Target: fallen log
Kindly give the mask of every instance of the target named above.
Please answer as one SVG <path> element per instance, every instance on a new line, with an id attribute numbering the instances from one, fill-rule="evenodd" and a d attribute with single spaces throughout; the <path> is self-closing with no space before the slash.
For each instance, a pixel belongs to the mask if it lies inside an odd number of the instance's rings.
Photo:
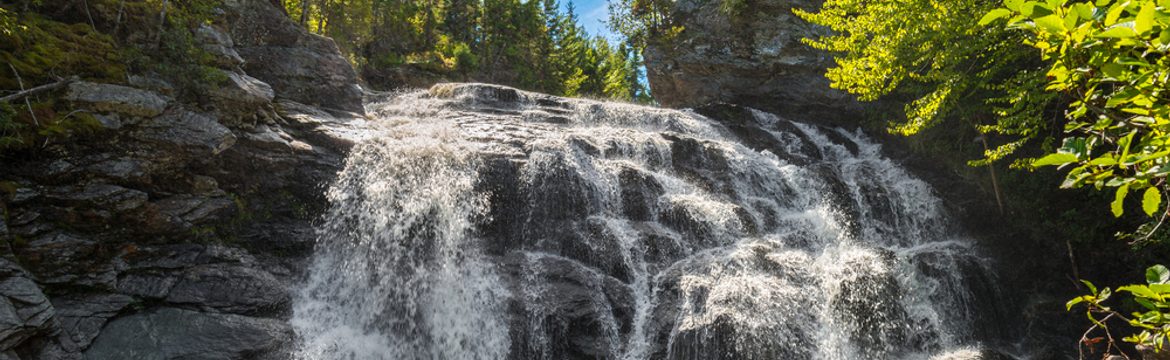
<path id="1" fill-rule="evenodd" d="M 41 93 L 46 92 L 61 88 L 79 80 L 78 76 L 73 76 L 73 77 L 62 79 L 56 82 L 38 86 L 25 90 L 23 90 L 13 94 L 0 97 L 0 102 L 12 102 L 10 101 Z"/>

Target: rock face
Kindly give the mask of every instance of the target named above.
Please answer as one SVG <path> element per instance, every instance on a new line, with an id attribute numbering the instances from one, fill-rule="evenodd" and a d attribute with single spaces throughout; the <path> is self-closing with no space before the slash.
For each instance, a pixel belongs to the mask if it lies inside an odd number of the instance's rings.
<path id="1" fill-rule="evenodd" d="M 165 110 L 167 103 L 165 98 L 156 93 L 123 86 L 107 84 L 98 84 L 86 82 L 77 82 L 70 85 L 66 100 L 84 104 L 97 111 L 122 113 L 127 115 L 148 117 L 158 115 Z"/>
<path id="2" fill-rule="evenodd" d="M 816 10 L 822 2 L 818 0 L 748 0 L 741 11 L 730 13 L 721 9 L 721 1 L 681 0 L 675 3 L 672 16 L 684 29 L 678 37 L 669 41 L 651 41 L 644 53 L 648 78 L 653 95 L 662 105 L 670 107 L 694 107 L 713 102 L 726 102 L 751 106 L 783 116 L 813 120 L 847 119 L 851 113 L 859 111 L 861 107 L 844 93 L 830 88 L 822 73 L 833 63 L 831 57 L 802 43 L 799 39 L 824 34 L 826 30 L 814 26 L 795 16 L 790 9 Z"/>
<path id="3" fill-rule="evenodd" d="M 17 265 L 5 259 L 0 259 L 0 353 L 13 351 L 17 347 L 31 338 L 43 335 L 52 335 L 54 331 L 55 312 L 48 299 L 27 273 Z"/>
<path id="4" fill-rule="evenodd" d="M 292 338 L 291 329 L 282 320 L 264 319 L 225 314 L 212 314 L 172 308 L 163 308 L 120 318 L 108 324 L 86 353 L 87 359 L 115 359 L 138 360 L 167 359 L 239 359 L 272 351 Z"/>
<path id="5" fill-rule="evenodd" d="M 355 71 L 341 54 L 332 39 L 308 33 L 302 28 L 291 22 L 283 12 L 267 1 L 251 0 L 229 0 L 224 2 L 227 9 L 227 24 L 236 49 L 245 61 L 244 71 L 272 86 L 278 97 L 302 103 L 351 112 L 363 113 L 362 94 Z"/>
<path id="6" fill-rule="evenodd" d="M 335 177 L 345 153 L 367 130 L 360 91 L 350 68 L 329 40 L 308 35 L 283 18 L 272 18 L 273 6 L 266 0 L 229 1 L 224 18 L 194 30 L 202 45 L 217 56 L 228 83 L 210 92 L 202 103 L 185 103 L 171 96 L 180 90 L 149 74 L 136 74 L 124 85 L 76 82 L 64 94 L 64 99 L 99 120 L 103 127 L 94 136 L 49 146 L 36 156 L 0 158 L 0 257 L 0 359 L 46 360 L 113 359 L 228 359 L 278 356 L 292 336 L 287 321 L 292 283 L 314 242 L 312 221 L 325 206 L 321 188 Z M 260 22 L 251 31 L 260 37 L 234 41 L 241 34 L 223 30 L 241 18 Z M 274 53 L 270 64 L 235 54 Z M 326 107 L 332 112 L 293 101 L 297 99 Z M 291 63 L 285 56 L 308 56 Z"/>

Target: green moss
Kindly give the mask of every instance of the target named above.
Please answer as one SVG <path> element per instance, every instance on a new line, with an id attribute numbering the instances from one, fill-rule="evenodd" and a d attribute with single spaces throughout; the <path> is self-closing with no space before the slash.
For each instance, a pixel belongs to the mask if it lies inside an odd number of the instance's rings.
<path id="1" fill-rule="evenodd" d="M 123 62 L 123 53 L 112 37 L 96 31 L 90 25 L 81 23 L 69 24 L 49 19 L 34 13 L 19 14 L 0 6 L 0 61 L 9 66 L 0 67 L 0 91 L 13 92 L 57 81 L 59 77 L 78 76 L 87 80 L 111 83 L 122 83 L 126 77 L 126 67 Z M 26 98 L 14 104 L 6 103 L 0 104 L 0 154 L 6 150 L 25 149 L 65 139 L 75 135 L 92 133 L 101 125 L 91 114 L 73 111 L 65 104 L 57 102 L 54 93 Z"/>
<path id="2" fill-rule="evenodd" d="M 126 79 L 126 68 L 123 64 L 122 53 L 111 36 L 95 31 L 90 25 L 81 23 L 71 24 L 51 20 L 34 13 L 17 14 L 0 6 L 0 61 L 7 63 L 6 68 L 0 68 L 0 89 L 13 90 L 30 87 L 55 81 L 55 78 L 75 75 L 90 80 L 119 83 Z"/>

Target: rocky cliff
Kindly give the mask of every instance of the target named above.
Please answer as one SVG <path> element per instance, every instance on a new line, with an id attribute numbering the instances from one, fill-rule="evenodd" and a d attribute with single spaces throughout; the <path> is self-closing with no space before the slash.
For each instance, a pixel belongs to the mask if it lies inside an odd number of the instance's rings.
<path id="1" fill-rule="evenodd" d="M 826 31 L 797 18 L 792 12 L 793 8 L 816 10 L 822 2 L 817 0 L 747 0 L 737 9 L 725 8 L 722 1 L 682 0 L 676 2 L 671 15 L 675 22 L 683 27 L 683 31 L 673 39 L 652 39 L 644 52 L 648 78 L 654 98 L 666 107 L 694 107 L 713 102 L 725 102 L 747 105 L 791 118 L 831 120 L 847 119 L 859 112 L 860 106 L 845 93 L 832 89 L 823 75 L 826 68 L 832 65 L 831 57 L 802 43 L 801 38 L 819 35 Z"/>
<path id="2" fill-rule="evenodd" d="M 203 48 L 213 55 L 226 80 L 199 104 L 176 101 L 174 85 L 150 76 L 131 76 L 129 86 L 75 81 L 60 94 L 79 111 L 92 113 L 102 126 L 93 136 L 46 148 L 35 156 L 0 159 L 0 333 L 0 359 L 214 359 L 264 356 L 292 339 L 292 331 L 284 320 L 289 310 L 289 285 L 314 241 L 311 220 L 324 205 L 320 187 L 330 182 L 364 123 L 361 92 L 355 74 L 330 39 L 308 34 L 287 20 L 279 9 L 264 0 L 227 1 L 218 20 L 194 31 Z"/>

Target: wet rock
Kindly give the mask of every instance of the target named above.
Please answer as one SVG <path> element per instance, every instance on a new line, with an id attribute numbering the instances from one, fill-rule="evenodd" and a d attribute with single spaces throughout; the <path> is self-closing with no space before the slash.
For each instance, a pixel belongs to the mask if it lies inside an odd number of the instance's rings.
<path id="1" fill-rule="evenodd" d="M 632 168 L 625 168 L 619 174 L 623 212 L 630 220 L 641 221 L 651 220 L 657 208 L 658 199 L 664 192 L 663 187 L 650 174 L 644 173 Z"/>
<path id="2" fill-rule="evenodd" d="M 930 360 L 1016 360 L 1016 358 L 997 350 L 985 348 L 967 348 L 948 352 L 931 357 Z"/>
<path id="3" fill-rule="evenodd" d="M 160 115 L 167 108 L 167 99 L 154 92 L 118 85 L 83 82 L 71 83 L 65 99 L 77 103 L 84 104 L 95 111 L 104 112 L 114 112 L 132 116 L 149 117 Z"/>
<path id="4" fill-rule="evenodd" d="M 87 348 L 97 336 L 109 319 L 115 316 L 135 301 L 132 297 L 119 294 L 97 294 L 95 295 L 77 295 L 53 300 L 53 305 L 56 309 L 63 330 L 79 348 Z"/>
<path id="5" fill-rule="evenodd" d="M 515 253 L 506 258 L 507 269 L 517 273 L 516 277 L 521 283 L 516 285 L 527 290 L 518 293 L 525 297 L 518 302 L 509 305 L 515 325 L 510 327 L 512 331 L 512 358 L 536 358 L 569 359 L 602 358 L 615 353 L 623 344 L 610 342 L 611 335 L 625 335 L 630 331 L 633 313 L 633 299 L 629 288 L 617 280 L 592 270 L 586 266 L 568 259 L 544 255 Z"/>
<path id="6" fill-rule="evenodd" d="M 861 351 L 867 357 L 884 358 L 908 349 L 917 350 L 927 350 L 919 347 L 930 343 L 928 339 L 938 335 L 926 323 L 916 327 L 903 308 L 895 303 L 902 291 L 892 269 L 895 265 L 894 254 L 888 250 L 876 249 L 859 253 L 841 260 L 844 263 L 835 277 L 840 280 L 838 295 L 828 301 L 836 320 L 849 325 L 850 335 Z"/>
<path id="7" fill-rule="evenodd" d="M 227 314 L 211 314 L 173 308 L 161 308 L 114 319 L 109 323 L 85 353 L 87 359 L 161 360 L 168 359 L 227 359 L 250 358 L 275 351 L 292 339 L 292 331 L 288 325 L 278 320 Z"/>
<path id="8" fill-rule="evenodd" d="M 470 83 L 441 83 L 431 87 L 428 92 L 432 97 L 449 99 L 462 100 L 468 105 L 479 105 L 509 108 L 518 106 L 527 100 L 517 89 L 499 85 Z"/>
<path id="9" fill-rule="evenodd" d="M 290 300 L 288 286 L 268 272 L 247 266 L 219 264 L 194 267 L 184 272 L 175 286 L 171 288 L 166 300 L 171 303 L 193 305 L 232 313 L 247 314 L 267 313 L 286 310 Z"/>
<path id="10" fill-rule="evenodd" d="M 163 150 L 170 150 L 176 153 L 171 156 L 184 155 L 191 159 L 204 159 L 219 154 L 236 143 L 237 138 L 230 130 L 209 116 L 181 109 L 175 109 L 142 124 L 143 128 L 140 136 Z"/>
<path id="11" fill-rule="evenodd" d="M 704 186 L 708 191 L 730 195 L 734 193 L 730 183 L 730 165 L 725 155 L 714 145 L 695 138 L 668 133 L 663 133 L 662 137 L 671 142 L 672 164 L 675 170 Z"/>
<path id="12" fill-rule="evenodd" d="M 29 275 L 16 264 L 4 258 L 0 258 L 0 352 L 8 351 L 14 348 L 33 337 L 48 334 L 52 329 L 55 312 L 52 305 Z"/>
<path id="13" fill-rule="evenodd" d="M 813 291 L 813 275 L 809 271 L 811 259 L 798 253 L 787 253 L 772 242 L 742 242 L 732 246 L 689 258 L 673 265 L 656 277 L 662 301 L 655 305 L 649 330 L 656 338 L 655 359 L 669 354 L 672 359 L 801 359 L 815 358 L 816 329 L 806 326 L 815 322 L 815 300 L 803 295 Z"/>

